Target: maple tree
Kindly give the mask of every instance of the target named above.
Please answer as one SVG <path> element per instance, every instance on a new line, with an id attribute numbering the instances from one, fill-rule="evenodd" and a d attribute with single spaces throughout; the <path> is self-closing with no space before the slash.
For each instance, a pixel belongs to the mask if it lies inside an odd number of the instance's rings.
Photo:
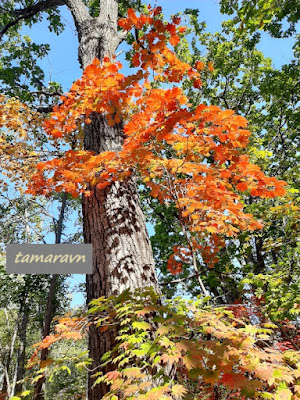
<path id="1" fill-rule="evenodd" d="M 41 123 L 41 118 L 38 113 L 31 110 L 28 106 L 21 102 L 16 98 L 11 98 L 10 97 L 0 94 L 0 148 L 1 156 L 0 161 L 2 178 L 0 182 L 4 187 L 7 183 L 2 179 L 6 177 L 16 184 L 17 187 L 21 189 L 22 183 L 30 180 L 30 176 L 35 170 L 35 166 L 40 159 L 34 151 L 39 142 L 33 138 L 35 138 L 34 132 Z"/>
<path id="2" fill-rule="evenodd" d="M 152 290 L 131 292 L 127 291 L 118 296 L 95 299 L 92 303 L 88 315 L 78 318 L 67 316 L 59 320 L 55 328 L 56 332 L 38 343 L 29 364 L 30 368 L 34 367 L 37 361 L 38 352 L 61 340 L 79 340 L 85 336 L 88 324 L 96 324 L 100 332 L 104 332 L 115 324 L 120 325 L 115 346 L 102 356 L 103 367 L 112 361 L 115 369 L 108 372 L 97 372 L 95 385 L 103 382 L 107 383 L 111 389 L 102 399 L 136 399 L 141 400 L 178 399 L 255 398 L 286 399 L 299 399 L 299 352 L 279 346 L 270 346 L 266 349 L 260 345 L 264 342 L 272 343 L 272 336 L 275 325 L 267 321 L 259 327 L 248 324 L 243 316 L 235 316 L 233 312 L 220 307 L 212 308 L 201 299 L 196 301 L 177 298 L 158 304 L 158 296 Z M 34 374 L 46 373 L 49 378 L 62 369 L 62 359 L 52 359 Z M 81 357 L 75 360 L 79 368 L 90 365 L 90 361 Z"/>
<path id="3" fill-rule="evenodd" d="M 45 121 L 44 128 L 55 146 L 70 147 L 62 156 L 37 165 L 38 172 L 32 177 L 29 193 L 51 195 L 55 192 L 65 191 L 76 197 L 82 193 L 84 206 L 90 215 L 85 214 L 87 227 L 97 200 L 110 202 L 125 192 L 124 200 L 128 203 L 134 182 L 138 178 L 163 205 L 175 205 L 184 240 L 183 244 L 175 247 L 168 263 L 168 269 L 173 274 L 181 272 L 185 265 L 192 264 L 204 294 L 206 290 L 200 277 L 197 265 L 197 257 L 202 257 L 211 269 L 218 260 L 218 253 L 225 243 L 225 236 L 236 237 L 240 230 L 257 229 L 263 225 L 243 211 L 242 194 L 247 193 L 254 197 L 272 198 L 284 194 L 284 182 L 265 175 L 258 166 L 251 163 L 244 150 L 249 139 L 246 120 L 232 111 L 204 105 L 193 106 L 179 87 L 186 77 L 197 91 L 201 88 L 201 72 L 213 72 L 213 63 L 197 62 L 194 67 L 180 60 L 169 48 L 178 44 L 185 30 L 176 16 L 170 24 L 162 22 L 159 8 L 148 10 L 147 14 L 137 15 L 133 9 L 128 9 L 128 17 L 120 20 L 118 25 L 125 30 L 136 29 L 139 37 L 134 44 L 133 66 L 140 69 L 128 78 L 121 73 L 121 64 L 115 61 L 111 48 L 97 58 L 81 54 L 85 68 L 82 77 L 74 83 L 69 93 L 61 97 L 61 105 L 55 107 L 49 119 Z M 257 353 L 261 363 L 254 374 L 250 363 L 240 369 L 245 357 L 244 350 L 230 353 L 235 359 L 236 364 L 226 364 L 228 355 L 225 343 L 225 359 L 212 356 L 211 369 L 204 372 L 204 386 L 208 383 L 208 396 L 219 396 L 210 392 L 212 384 L 219 383 L 237 391 L 227 396 L 240 395 L 238 390 L 249 389 L 256 377 L 277 391 L 274 396 L 280 398 L 296 396 L 297 388 L 292 388 L 297 372 L 290 381 L 286 376 L 294 367 L 286 366 L 286 361 L 277 354 L 268 357 L 265 353 Z M 125 379 L 127 392 L 122 396 L 132 396 L 145 377 L 141 371 L 122 369 L 123 364 L 118 364 L 121 370 L 108 372 L 99 382 L 110 383 L 117 381 L 112 389 L 100 385 L 108 396 L 116 396 L 111 390 L 119 391 Z M 157 289 L 154 268 L 146 280 L 143 276 L 143 269 L 140 264 L 135 279 L 115 279 L 105 282 L 105 288 L 99 291 L 91 290 L 88 298 L 111 294 L 127 287 L 144 286 L 150 283 Z M 176 363 L 189 370 L 182 360 L 186 351 L 192 352 L 199 345 L 191 341 L 192 348 L 178 354 L 177 346 L 159 344 L 171 351 L 157 350 L 159 360 L 155 364 Z M 159 398 L 184 395 L 188 389 L 178 383 L 174 385 L 156 386 L 141 398 Z M 222 324 L 222 337 L 217 337 L 215 332 L 204 331 L 205 341 L 209 335 L 221 340 L 213 343 L 217 347 L 227 340 L 237 344 L 247 339 Z M 40 349 L 48 346 L 62 337 L 80 338 L 76 333 L 48 337 Z M 149 321 L 135 323 L 136 331 L 155 331 L 156 327 L 149 327 Z M 90 333 L 90 342 L 97 357 L 94 365 L 99 366 L 99 350 Z M 117 222 L 123 210 L 123 217 L 128 211 L 123 205 L 114 210 Z M 97 242 L 94 228 L 86 233 L 85 240 Z M 217 326 L 220 322 L 210 313 L 205 316 Z M 90 384 L 90 398 L 99 398 L 99 392 L 93 391 Z M 88 288 L 97 286 L 100 281 L 90 279 Z M 90 329 L 93 336 L 100 330 L 91 323 Z M 101 235 L 109 233 L 114 240 L 115 232 L 108 230 L 100 231 Z M 112 270 L 99 267 L 99 260 L 96 266 L 97 273 Z M 105 219 L 111 213 L 100 209 L 100 215 Z M 204 358 L 213 352 L 208 345 Z M 183 307 L 185 318 L 191 309 Z M 102 337 L 109 333 L 109 329 L 102 329 Z M 281 365 L 276 373 L 273 361 Z M 256 395 L 260 396 L 261 391 L 257 382 Z M 156 307 L 156 313 L 169 311 Z M 255 353 L 256 349 L 250 346 L 247 351 Z M 118 196 L 109 197 L 115 189 Z M 97 252 L 98 245 L 94 255 L 103 261 Z M 133 218 L 127 222 L 135 227 Z M 200 394 L 206 390 L 200 384 Z M 191 385 L 200 383 L 195 382 L 189 377 Z M 204 311 L 201 322 L 205 325 Z M 168 334 L 165 343 L 172 337 Z M 100 356 L 105 352 L 101 347 Z M 107 338 L 115 338 L 113 333 Z M 117 275 L 122 269 L 121 263 Z M 128 264 L 122 264 L 129 270 Z"/>
<path id="4" fill-rule="evenodd" d="M 208 271 L 202 263 L 203 278 L 205 283 L 213 292 L 220 303 L 232 303 L 243 296 L 245 302 L 250 291 L 264 300 L 265 304 L 260 303 L 272 319 L 278 321 L 285 318 L 296 319 L 297 311 L 299 278 L 299 246 L 295 240 L 299 235 L 299 226 L 296 222 L 299 218 L 299 205 L 298 200 L 299 174 L 297 130 L 298 124 L 298 96 L 295 91 L 299 77 L 298 46 L 294 46 L 293 59 L 281 67 L 275 68 L 272 63 L 256 46 L 259 42 L 258 31 L 251 37 L 247 31 L 231 27 L 231 21 L 224 22 L 222 32 L 211 34 L 205 30 L 191 10 L 186 10 L 192 26 L 190 30 L 195 33 L 190 50 L 187 46 L 187 42 L 183 40 L 176 48 L 176 53 L 184 60 L 214 60 L 215 70 L 213 74 L 203 76 L 203 90 L 197 92 L 187 80 L 184 84 L 185 90 L 192 103 L 206 102 L 233 109 L 239 114 L 246 116 L 252 133 L 247 151 L 252 161 L 269 174 L 285 180 L 288 184 L 286 196 L 272 199 L 262 199 L 245 192 L 242 196 L 246 211 L 254 214 L 257 219 L 264 219 L 264 228 L 258 231 L 241 233 L 237 239 L 226 240 L 226 246 L 220 254 L 219 261 L 213 269 Z M 153 238 L 156 251 L 162 249 L 160 242 Z M 193 283 L 190 279 L 183 282 L 189 284 L 189 290 Z M 246 292 L 242 282 L 247 282 L 248 288 Z M 203 55 L 202 45 L 206 50 Z"/>
<path id="5" fill-rule="evenodd" d="M 196 89 L 201 86 L 200 73 L 206 66 L 200 61 L 193 68 L 187 63 L 180 61 L 168 46 L 177 44 L 185 28 L 181 27 L 179 18 L 174 18 L 172 23 L 166 24 L 159 18 L 160 8 L 150 9 L 147 15 L 138 15 L 130 8 L 127 18 L 121 19 L 119 23 L 122 28 L 126 29 L 147 27 L 133 45 L 135 53 L 132 59 L 133 65 L 141 68 L 134 74 L 127 77 L 120 73 L 121 64 L 105 57 L 101 63 L 97 58 L 85 69 L 82 78 L 76 81 L 68 94 L 61 97 L 62 104 L 55 107 L 49 119 L 45 121 L 44 128 L 57 145 L 60 141 L 74 144 L 75 133 L 77 149 L 69 150 L 61 157 L 37 165 L 38 172 L 32 178 L 29 193 L 50 195 L 54 191 L 65 191 L 77 197 L 80 193 L 89 198 L 93 187 L 104 190 L 116 182 L 128 180 L 132 176 L 138 176 L 151 191 L 151 195 L 158 198 L 163 203 L 173 202 L 177 209 L 181 227 L 186 239 L 185 246 L 175 247 L 167 265 L 172 275 L 182 271 L 183 264 L 193 264 L 203 293 L 207 294 L 197 270 L 196 253 L 200 253 L 211 268 L 216 261 L 219 249 L 224 245 L 224 236 L 236 236 L 240 230 L 257 229 L 263 226 L 249 214 L 244 214 L 239 193 L 250 191 L 251 196 L 270 197 L 285 194 L 284 182 L 265 175 L 258 166 L 251 164 L 248 156 L 241 151 L 247 144 L 250 133 L 246 128 L 247 120 L 231 111 L 222 111 L 219 107 L 200 105 L 193 108 L 178 85 L 187 75 Z M 122 124 L 125 136 L 123 144 L 119 151 L 104 151 L 100 153 L 84 150 L 82 138 L 76 133 L 83 130 L 83 126 L 91 124 L 95 114 L 105 115 L 109 126 L 113 127 Z M 176 85 L 162 89 L 161 84 Z M 228 380 L 237 381 L 228 373 Z M 49 338 L 48 346 L 56 338 Z M 107 382 L 104 378 L 96 383 Z M 207 68 L 213 70 L 211 63 Z"/>
<path id="6" fill-rule="evenodd" d="M 96 59 L 85 70 L 82 78 L 76 81 L 67 95 L 61 97 L 62 105 L 56 107 L 50 118 L 43 124 L 50 137 L 63 139 L 68 143 L 82 124 L 91 122 L 90 115 L 94 113 L 105 115 L 109 124 L 113 126 L 123 121 L 125 138 L 121 152 L 108 151 L 97 154 L 82 149 L 82 141 L 78 138 L 78 150 L 68 150 L 63 157 L 36 165 L 39 172 L 33 177 L 29 193 L 45 194 L 65 190 L 75 196 L 81 193 L 90 196 L 89 184 L 103 189 L 115 181 L 124 180 L 136 172 L 151 190 L 151 194 L 163 202 L 173 202 L 177 207 L 182 225 L 189 233 L 188 250 L 174 249 L 174 255 L 183 258 L 183 263 L 192 255 L 193 249 L 201 250 L 202 256 L 214 263 L 213 255 L 223 243 L 218 235 L 234 236 L 241 229 L 256 229 L 262 226 L 249 215 L 244 213 L 238 192 L 249 191 L 252 196 L 271 197 L 284 194 L 284 182 L 265 175 L 258 166 L 251 164 L 248 156 L 240 151 L 247 145 L 250 132 L 246 130 L 247 121 L 230 110 L 222 111 L 219 107 L 200 105 L 191 110 L 187 97 L 179 87 L 165 89 L 154 87 L 148 80 L 151 70 L 154 82 L 178 83 L 187 75 L 196 88 L 201 85 L 200 72 L 205 66 L 199 61 L 195 69 L 178 59 L 166 44 L 178 44 L 180 32 L 184 32 L 184 27 L 177 27 L 181 19 L 174 19 L 173 24 L 163 24 L 161 20 L 153 18 L 161 9 L 155 9 L 139 17 L 130 9 L 128 17 L 118 23 L 125 29 L 140 28 L 145 24 L 151 25 L 149 30 L 134 43 L 133 65 L 141 68 L 136 74 L 126 77 L 119 72 L 121 64 L 105 58 L 102 64 Z M 181 268 L 173 255 L 169 263 L 169 269 L 175 273 Z"/>

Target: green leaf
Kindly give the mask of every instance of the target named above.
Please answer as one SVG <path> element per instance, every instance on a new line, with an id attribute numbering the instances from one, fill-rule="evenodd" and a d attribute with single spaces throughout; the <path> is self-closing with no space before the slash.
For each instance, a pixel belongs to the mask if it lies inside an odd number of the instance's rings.
<path id="1" fill-rule="evenodd" d="M 144 321 L 138 322 L 140 321 L 137 321 L 132 323 L 132 327 L 137 330 L 142 330 L 144 331 L 149 330 L 151 329 L 151 325 L 148 323 Z"/>

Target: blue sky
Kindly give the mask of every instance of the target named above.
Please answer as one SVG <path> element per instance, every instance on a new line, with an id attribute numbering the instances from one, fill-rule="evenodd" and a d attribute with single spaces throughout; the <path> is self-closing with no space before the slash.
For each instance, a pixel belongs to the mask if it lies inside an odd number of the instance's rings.
<path id="1" fill-rule="evenodd" d="M 77 57 L 77 35 L 71 14 L 64 6 L 62 9 L 62 19 L 65 24 L 65 30 L 59 37 L 48 31 L 48 25 L 46 20 L 33 26 L 31 29 L 25 27 L 24 32 L 29 36 L 37 43 L 51 43 L 51 50 L 49 56 L 42 60 L 41 64 L 47 72 L 46 75 L 47 81 L 55 81 L 60 82 L 63 86 L 64 90 L 68 90 L 75 79 L 77 79 L 81 74 Z M 186 8 L 197 8 L 200 10 L 199 17 L 201 21 L 205 21 L 207 25 L 207 31 L 212 33 L 220 31 L 222 21 L 227 20 L 226 16 L 220 14 L 218 1 L 214 0 L 187 0 L 183 2 L 178 0 L 160 0 L 159 2 L 151 1 L 151 4 L 158 4 L 162 6 L 164 13 L 167 17 L 178 12 L 182 11 Z M 279 67 L 283 64 L 288 63 L 292 56 L 292 49 L 293 39 L 273 39 L 262 31 L 262 39 L 259 48 L 265 55 L 273 59 L 274 66 Z"/>
<path id="2" fill-rule="evenodd" d="M 51 81 L 55 81 L 61 83 L 65 92 L 69 89 L 75 79 L 81 76 L 81 72 L 77 57 L 77 36 L 71 15 L 66 8 L 62 8 L 62 19 L 65 24 L 65 30 L 59 37 L 48 31 L 48 25 L 46 20 L 35 25 L 30 29 L 26 27 L 23 32 L 31 37 L 36 43 L 47 43 L 51 44 L 51 50 L 48 56 L 39 62 L 46 72 L 46 82 Z M 151 1 L 152 5 L 156 4 L 162 6 L 165 16 L 168 17 L 172 14 L 182 11 L 186 8 L 198 8 L 200 11 L 199 15 L 200 21 L 205 21 L 207 25 L 207 31 L 213 33 L 221 30 L 221 23 L 228 18 L 220 13 L 219 8 L 219 4 L 217 0 L 160 0 L 158 1 Z M 262 40 L 258 47 L 265 55 L 273 60 L 273 66 L 278 68 L 282 65 L 288 63 L 292 58 L 292 51 L 293 39 L 274 39 L 262 32 Z M 84 282 L 86 276 L 75 275 L 70 280 L 71 286 Z M 83 300 L 83 296 L 74 291 L 72 305 L 82 304 Z"/>

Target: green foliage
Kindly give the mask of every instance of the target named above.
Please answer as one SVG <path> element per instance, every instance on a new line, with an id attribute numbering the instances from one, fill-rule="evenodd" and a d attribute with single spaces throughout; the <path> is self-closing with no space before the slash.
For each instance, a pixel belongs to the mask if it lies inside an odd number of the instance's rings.
<path id="1" fill-rule="evenodd" d="M 37 45 L 32 42 L 30 38 L 26 36 L 22 37 L 18 32 L 14 35 L 10 34 L 6 41 L 1 43 L 0 52 L 0 72 L 1 92 L 9 95 L 18 97 L 24 101 L 32 100 L 32 97 L 29 92 L 33 88 L 41 90 L 43 87 L 44 73 L 38 64 L 38 60 L 46 56 L 50 50 L 49 45 Z"/>
<path id="2" fill-rule="evenodd" d="M 278 321 L 282 321 L 286 319 L 291 320 L 297 319 L 300 313 L 300 283 L 299 274 L 297 274 L 297 278 L 292 278 L 291 274 L 281 271 L 279 272 L 267 275 L 260 274 L 256 275 L 250 274 L 241 282 L 245 285 L 249 285 L 257 298 L 262 300 L 261 305 L 263 313 L 268 316 L 271 320 Z"/>
<path id="3" fill-rule="evenodd" d="M 273 36 L 278 38 L 293 35 L 296 30 L 296 24 L 300 17 L 299 0 L 285 0 L 281 1 L 277 0 L 254 0 L 256 1 L 246 0 L 241 1 L 235 0 L 221 0 L 221 12 L 226 14 L 233 15 L 232 25 L 239 24 L 240 29 L 245 29 L 252 33 L 260 29 L 262 29 L 268 32 Z"/>
<path id="4" fill-rule="evenodd" d="M 2 0 L 0 7 L 0 39 L 1 43 L 0 50 L 0 90 L 2 94 L 6 94 L 17 97 L 22 101 L 33 102 L 36 97 L 32 92 L 38 90 L 43 90 L 47 85 L 44 84 L 45 74 L 38 62 L 47 55 L 50 49 L 49 44 L 37 44 L 33 42 L 29 36 L 21 35 L 21 30 L 24 25 L 31 27 L 42 20 L 42 14 L 46 17 L 49 22 L 49 30 L 57 35 L 63 31 L 64 25 L 61 21 L 59 10 L 50 8 L 43 13 L 39 12 L 30 18 L 24 19 L 19 19 L 18 10 L 33 6 L 34 2 L 30 0 L 26 0 L 19 2 L 12 0 Z M 2 31 L 11 24 L 10 28 L 2 36 Z M 15 20 L 18 23 L 14 24 Z"/>
<path id="5" fill-rule="evenodd" d="M 73 398 L 79 398 L 84 397 L 86 381 L 86 373 L 88 365 L 87 356 L 88 351 L 86 349 L 86 340 L 74 342 L 67 341 L 59 343 L 52 349 L 50 357 L 59 360 L 52 367 L 48 367 L 48 379 L 45 388 L 45 398 L 50 400 L 51 399 L 58 398 L 63 400 L 67 400 Z"/>
<path id="6" fill-rule="evenodd" d="M 260 327 L 251 325 L 241 318 L 236 318 L 231 311 L 221 308 L 212 308 L 205 304 L 205 300 L 185 300 L 179 297 L 166 301 L 149 289 L 132 293 L 127 290 L 119 296 L 103 297 L 92 301 L 88 319 L 98 327 L 100 334 L 114 325 L 118 327 L 118 334 L 115 347 L 102 357 L 102 366 L 112 365 L 110 372 L 105 373 L 99 372 L 95 374 L 96 380 L 95 385 L 104 382 L 109 385 L 110 390 L 102 399 L 144 400 L 179 399 L 193 400 L 199 396 L 203 399 L 218 398 L 226 399 L 228 395 L 246 399 L 263 398 L 280 399 L 285 389 L 291 397 L 299 375 L 300 357 L 299 352 L 289 350 L 281 352 L 277 349 L 273 336 L 272 328 L 277 326 L 267 322 Z M 56 368 L 62 365 L 64 358 L 52 361 Z M 64 378 L 66 373 L 63 367 Z M 298 398 L 296 393 L 293 398 Z"/>

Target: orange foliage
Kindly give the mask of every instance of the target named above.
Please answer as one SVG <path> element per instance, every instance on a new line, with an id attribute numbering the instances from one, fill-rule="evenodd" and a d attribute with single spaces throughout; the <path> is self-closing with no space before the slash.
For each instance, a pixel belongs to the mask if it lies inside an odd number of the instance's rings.
<path id="1" fill-rule="evenodd" d="M 46 337 L 40 342 L 34 345 L 36 348 L 33 354 L 28 363 L 28 368 L 31 368 L 40 362 L 38 355 L 41 350 L 48 348 L 55 343 L 59 341 L 68 339 L 77 340 L 82 338 L 86 332 L 82 328 L 87 325 L 85 319 L 81 318 L 78 318 L 67 316 L 59 319 L 58 323 L 55 326 L 55 333 L 51 334 Z"/>
<path id="2" fill-rule="evenodd" d="M 55 139 L 59 138 L 69 141 L 71 135 L 91 120 L 94 112 L 105 115 L 110 125 L 123 123 L 125 138 L 122 150 L 117 153 L 109 151 L 98 154 L 80 149 L 67 151 L 63 157 L 38 164 L 38 171 L 33 178 L 29 193 L 50 194 L 54 191 L 66 191 L 77 197 L 79 193 L 92 194 L 88 187 L 104 189 L 116 180 L 124 180 L 133 173 L 138 174 L 151 190 L 151 194 L 163 203 L 174 202 L 178 210 L 180 220 L 191 236 L 190 243 L 193 249 L 201 252 L 211 267 L 217 261 L 216 254 L 224 243 L 219 235 L 234 236 L 241 230 L 261 228 L 261 224 L 244 212 L 239 192 L 249 192 L 252 196 L 273 197 L 285 194 L 284 182 L 265 175 L 258 166 L 252 164 L 243 149 L 247 146 L 250 133 L 247 129 L 247 121 L 232 110 L 222 110 L 217 106 L 201 104 L 193 109 L 179 85 L 187 76 L 196 88 L 201 86 L 200 72 L 205 67 L 199 60 L 194 68 L 179 59 L 169 47 L 177 45 L 183 30 L 179 25 L 180 19 L 176 17 L 168 24 L 157 18 L 160 8 L 149 9 L 148 15 L 138 15 L 129 8 L 127 17 L 120 20 L 118 25 L 126 30 L 145 27 L 140 38 L 133 45 L 135 53 L 132 60 L 134 66 L 139 68 L 135 74 L 126 77 L 120 71 L 122 66 L 119 62 L 105 58 L 101 64 L 96 58 L 85 70 L 82 77 L 73 84 L 69 93 L 61 98 L 62 104 L 56 108 L 44 125 L 46 132 Z M 170 259 L 168 266 L 172 273 L 181 272 L 182 252 Z M 150 77 L 162 85 L 158 88 L 148 81 Z M 208 70 L 213 71 L 213 63 L 208 63 Z"/>
<path id="3" fill-rule="evenodd" d="M 32 140 L 41 122 L 41 118 L 38 113 L 34 112 L 16 98 L 8 98 L 7 96 L 0 94 L 0 165 L 1 175 L 10 179 L 20 191 L 22 188 L 22 184 L 29 179 L 34 170 L 39 158 Z M 5 180 L 0 179 L 0 185 L 7 186 Z"/>

